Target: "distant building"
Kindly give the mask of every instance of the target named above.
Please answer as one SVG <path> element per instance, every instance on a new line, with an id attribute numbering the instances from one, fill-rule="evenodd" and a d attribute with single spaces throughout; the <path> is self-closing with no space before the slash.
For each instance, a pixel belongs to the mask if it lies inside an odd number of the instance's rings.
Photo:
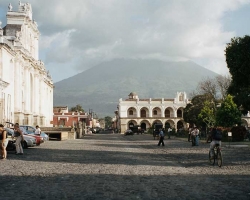
<path id="1" fill-rule="evenodd" d="M 68 107 L 66 106 L 56 106 L 58 107 L 54 107 L 53 124 L 54 127 L 76 127 L 80 124 L 78 123 L 81 122 L 85 124 L 88 118 L 88 114 L 81 112 L 74 112 L 68 111 Z"/>
<path id="2" fill-rule="evenodd" d="M 2 28 L 0 23 L 0 93 L 0 123 L 5 123 L 6 121 L 17 122 L 21 124 L 47 126 L 52 126 L 53 114 L 53 82 L 49 73 L 45 68 L 44 63 L 39 58 L 39 45 L 38 43 L 40 34 L 36 23 L 32 18 L 32 6 L 28 3 L 22 3 L 19 1 L 18 11 L 13 11 L 11 3 L 9 6 L 9 10 L 7 13 L 7 22 L 6 26 Z"/>
<path id="3" fill-rule="evenodd" d="M 116 125 L 116 128 L 120 129 L 122 133 L 127 129 L 136 125 L 140 125 L 141 129 L 147 130 L 154 125 L 152 124 L 159 123 L 166 127 L 170 126 L 177 129 L 182 128 L 186 128 L 187 124 L 183 121 L 183 110 L 189 102 L 187 96 L 185 92 L 177 92 L 176 97 L 172 99 L 167 99 L 163 98 L 159 99 L 155 99 L 151 98 L 147 99 L 139 99 L 138 95 L 134 92 L 131 92 L 128 99 L 124 100 L 120 99 L 119 101 L 118 110 L 115 112 L 116 116 L 114 120 L 113 120 Z"/>

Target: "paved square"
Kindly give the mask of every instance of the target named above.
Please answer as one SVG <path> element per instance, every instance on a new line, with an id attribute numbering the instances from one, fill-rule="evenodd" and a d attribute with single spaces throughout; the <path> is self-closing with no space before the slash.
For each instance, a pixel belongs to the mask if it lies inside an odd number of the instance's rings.
<path id="1" fill-rule="evenodd" d="M 21 156 L 17 156 L 10 152 L 7 160 L 0 160 L 0 199 L 90 199 L 208 199 L 250 199 L 250 148 L 222 148 L 224 162 L 222 168 L 215 166 L 211 166 L 208 162 L 208 154 L 209 144 L 202 144 L 196 147 L 191 147 L 191 143 L 178 139 L 165 140 L 165 147 L 157 147 L 157 140 L 153 140 L 152 136 L 144 135 L 125 136 L 118 134 L 100 134 L 96 135 L 88 135 L 83 139 L 63 141 L 49 141 L 38 147 L 32 148 L 25 150 L 25 155 Z"/>

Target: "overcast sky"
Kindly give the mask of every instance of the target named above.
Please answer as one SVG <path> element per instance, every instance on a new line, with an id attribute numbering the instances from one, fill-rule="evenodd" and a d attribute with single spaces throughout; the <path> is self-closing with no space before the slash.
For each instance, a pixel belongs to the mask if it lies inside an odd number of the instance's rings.
<path id="1" fill-rule="evenodd" d="M 33 18 L 38 24 L 41 35 L 40 40 L 40 57 L 44 62 L 51 74 L 54 82 L 61 80 L 74 75 L 98 64 L 104 61 L 116 58 L 130 58 L 155 59 L 177 61 L 191 60 L 199 64 L 220 74 L 224 74 L 228 73 L 225 61 L 224 51 L 226 45 L 232 37 L 239 36 L 250 35 L 250 28 L 249 24 L 250 14 L 250 0 L 132 0 L 34 0 L 27 1 L 32 4 L 33 14 Z M 8 4 L 11 3 L 14 11 L 18 9 L 18 0 L 0 0 L 0 19 L 3 23 L 3 27 L 6 23 L 6 15 Z"/>

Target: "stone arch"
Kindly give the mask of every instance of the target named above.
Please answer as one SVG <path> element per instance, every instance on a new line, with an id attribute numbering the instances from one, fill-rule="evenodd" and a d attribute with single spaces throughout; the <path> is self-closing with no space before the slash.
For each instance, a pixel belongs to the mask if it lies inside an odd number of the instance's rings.
<path id="1" fill-rule="evenodd" d="M 154 107 L 152 110 L 152 116 L 155 117 L 161 117 L 161 109 L 158 107 Z"/>
<path id="2" fill-rule="evenodd" d="M 150 128 L 151 126 L 150 122 L 147 120 L 143 120 L 140 122 L 140 125 L 141 129 L 142 129 L 146 130 Z"/>
<path id="3" fill-rule="evenodd" d="M 127 125 L 127 129 L 131 129 L 132 128 L 136 125 L 137 125 L 137 122 L 135 120 L 132 120 L 128 121 Z"/>
<path id="4" fill-rule="evenodd" d="M 177 118 L 183 118 L 183 112 L 184 108 L 183 107 L 179 107 L 181 108 L 178 108 L 177 113 Z"/>
<path id="5" fill-rule="evenodd" d="M 186 128 L 187 124 L 183 121 L 185 120 L 179 120 L 177 123 L 177 130 L 182 129 L 186 129 L 187 127 Z"/>
<path id="6" fill-rule="evenodd" d="M 174 117 L 174 112 L 173 108 L 169 107 L 167 107 L 164 112 L 165 119 L 166 118 Z"/>
<path id="7" fill-rule="evenodd" d="M 154 120 L 152 124 L 153 127 L 154 125 L 155 124 L 163 124 L 161 120 Z"/>
<path id="8" fill-rule="evenodd" d="M 166 120 L 164 124 L 166 129 L 170 127 L 173 128 L 175 127 L 175 122 L 172 120 L 167 120 L 167 122 Z"/>
<path id="9" fill-rule="evenodd" d="M 127 115 L 129 118 L 133 117 L 137 117 L 137 112 L 136 108 L 132 107 L 128 108 L 127 113 Z"/>
<path id="10" fill-rule="evenodd" d="M 147 107 L 142 107 L 140 110 L 140 117 L 143 118 L 148 118 L 149 116 L 149 111 Z"/>
<path id="11" fill-rule="evenodd" d="M 241 125 L 247 128 L 248 126 L 248 121 L 244 119 L 241 119 Z"/>

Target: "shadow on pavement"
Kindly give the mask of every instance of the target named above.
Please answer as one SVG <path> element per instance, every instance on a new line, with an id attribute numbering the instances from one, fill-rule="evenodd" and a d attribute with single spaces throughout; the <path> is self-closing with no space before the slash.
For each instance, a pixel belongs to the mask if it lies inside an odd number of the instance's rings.
<path id="1" fill-rule="evenodd" d="M 249 176 L 233 175 L 185 175 L 157 176 L 125 175 L 103 174 L 83 174 L 79 175 L 73 174 L 56 174 L 48 176 L 21 176 L 1 175 L 0 183 L 1 185 L 0 191 L 1 195 L 1 199 L 13 199 L 13 195 L 17 199 L 90 199 L 123 199 L 127 200 L 140 199 L 144 200 L 151 199 L 219 199 L 237 199 L 246 200 L 250 199 Z"/>

